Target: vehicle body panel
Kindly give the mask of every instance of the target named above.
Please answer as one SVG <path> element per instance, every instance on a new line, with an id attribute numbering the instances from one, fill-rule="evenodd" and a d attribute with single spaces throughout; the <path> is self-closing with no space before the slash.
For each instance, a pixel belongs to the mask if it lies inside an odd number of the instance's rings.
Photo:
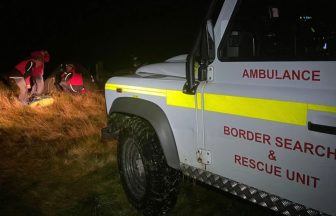
<path id="1" fill-rule="evenodd" d="M 163 63 L 141 67 L 137 71 L 137 76 L 111 78 L 106 85 L 106 95 L 107 111 L 109 111 L 114 99 L 121 97 L 131 97 L 151 101 L 160 107 L 166 115 L 173 131 L 180 162 L 185 165 L 214 174 L 292 201 L 331 215 L 336 215 L 336 162 L 336 151 L 335 134 L 329 134 L 311 130 L 310 124 L 325 125 L 336 128 L 336 61 L 220 61 L 217 57 L 209 66 L 214 72 L 211 80 L 199 82 L 195 95 L 184 94 L 182 90 L 185 83 L 185 55 L 169 59 Z M 214 42 L 217 50 L 228 26 L 238 0 L 226 0 L 214 26 Z M 211 162 L 207 164 L 201 161 L 197 153 L 200 150 L 210 151 L 211 155 Z M 122 91 L 117 94 L 117 88 Z"/>

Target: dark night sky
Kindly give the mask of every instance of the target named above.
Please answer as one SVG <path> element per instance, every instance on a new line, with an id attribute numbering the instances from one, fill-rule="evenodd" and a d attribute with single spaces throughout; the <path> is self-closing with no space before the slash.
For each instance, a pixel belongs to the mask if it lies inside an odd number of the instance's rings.
<path id="1" fill-rule="evenodd" d="M 149 0 L 129 1 L 125 0 L 119 2 L 111 0 L 83 1 L 37 1 L 1 0 L 0 5 L 1 43 L 1 52 L 0 73 L 10 69 L 17 63 L 35 49 L 47 49 L 51 55 L 51 62 L 47 66 L 47 70 L 57 65 L 61 62 L 71 60 L 79 62 L 88 67 L 99 60 L 103 61 L 105 66 L 112 70 L 129 66 L 132 54 L 138 56 L 142 62 L 152 62 L 159 61 L 172 56 L 189 52 L 199 29 L 200 24 L 209 4 L 210 0 Z"/>

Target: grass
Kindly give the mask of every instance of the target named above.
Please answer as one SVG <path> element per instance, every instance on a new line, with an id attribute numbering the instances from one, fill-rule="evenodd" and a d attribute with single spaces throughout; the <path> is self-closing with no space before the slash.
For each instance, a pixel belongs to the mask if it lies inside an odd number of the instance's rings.
<path id="1" fill-rule="evenodd" d="M 77 96 L 59 93 L 52 94 L 55 102 L 52 106 L 41 108 L 32 108 L 23 106 L 16 101 L 14 92 L 0 84 L 0 215 L 121 215 L 134 216 L 139 215 L 128 203 L 120 183 L 116 161 L 116 141 L 101 143 L 100 138 L 100 129 L 105 126 L 106 118 L 104 97 L 101 93 L 91 92 L 86 95 Z M 171 215 L 269 215 L 269 212 L 218 192 L 211 190 L 186 178 L 182 183 L 181 192 L 178 202 Z"/>

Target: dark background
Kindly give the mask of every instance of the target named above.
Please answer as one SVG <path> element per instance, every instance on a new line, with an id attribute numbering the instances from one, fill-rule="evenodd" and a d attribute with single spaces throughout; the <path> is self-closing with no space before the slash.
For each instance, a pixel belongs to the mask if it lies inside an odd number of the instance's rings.
<path id="1" fill-rule="evenodd" d="M 0 64 L 0 73 L 4 73 L 12 68 L 21 60 L 29 56 L 31 51 L 42 49 L 48 50 L 51 56 L 51 61 L 46 66 L 46 73 L 64 61 L 75 61 L 90 69 L 99 61 L 103 62 L 106 70 L 116 70 L 129 67 L 132 63 L 132 56 L 137 56 L 142 63 L 158 62 L 170 57 L 189 52 L 193 44 L 203 18 L 207 10 L 210 0 L 161 0 L 117 1 L 109 0 L 87 1 L 26 1 L 13 0 L 0 2 L 1 45 Z"/>

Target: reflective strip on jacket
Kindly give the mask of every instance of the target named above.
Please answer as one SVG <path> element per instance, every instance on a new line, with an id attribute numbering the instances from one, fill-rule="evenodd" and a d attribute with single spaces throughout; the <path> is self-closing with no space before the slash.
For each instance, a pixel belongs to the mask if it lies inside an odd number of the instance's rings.
<path id="1" fill-rule="evenodd" d="M 68 80 L 66 77 L 66 80 L 67 84 L 75 86 L 83 86 L 83 79 L 82 74 L 72 71 L 70 76 L 71 76 Z"/>
<path id="2" fill-rule="evenodd" d="M 15 66 L 15 70 L 16 68 L 23 76 L 27 73 L 26 72 L 33 70 L 34 66 L 34 62 L 32 60 L 28 59 L 28 60 L 21 61 L 20 63 Z"/>
<path id="3" fill-rule="evenodd" d="M 25 79 L 25 81 L 27 88 L 30 88 L 30 82 L 31 72 L 33 72 L 35 67 L 33 66 L 35 65 L 33 61 L 30 59 L 22 61 L 20 63 L 15 66 L 15 68 Z"/>

